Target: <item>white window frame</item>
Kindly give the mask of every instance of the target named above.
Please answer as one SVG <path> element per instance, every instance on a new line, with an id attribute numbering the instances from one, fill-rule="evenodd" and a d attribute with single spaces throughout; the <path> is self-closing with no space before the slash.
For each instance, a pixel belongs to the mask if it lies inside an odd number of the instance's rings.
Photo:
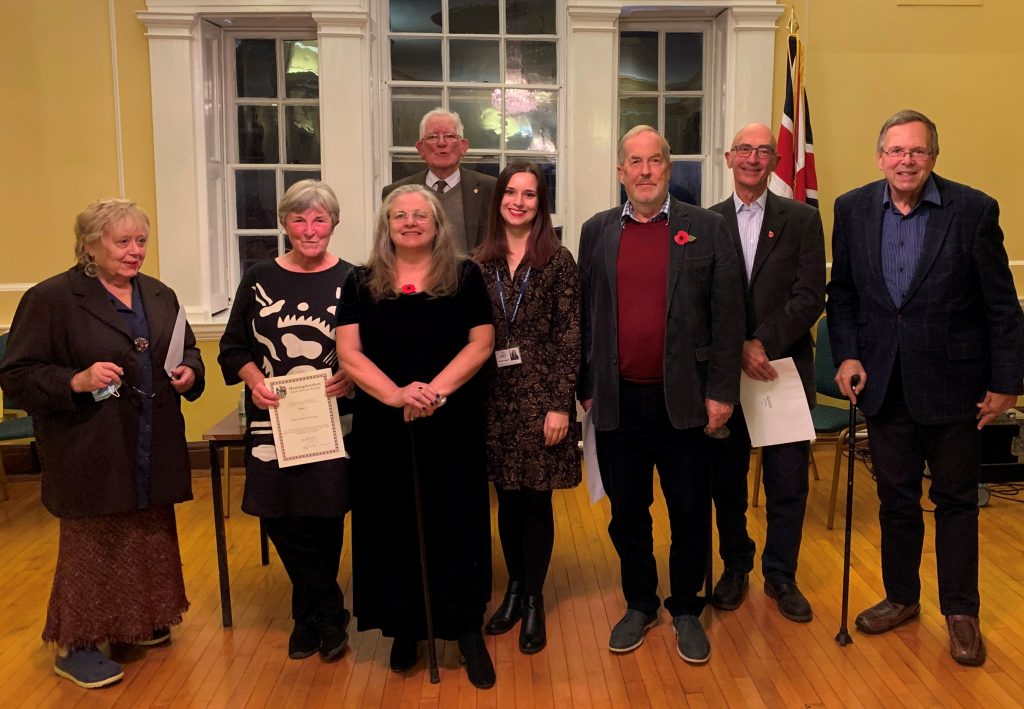
<path id="1" fill-rule="evenodd" d="M 639 94 L 658 98 L 658 127 L 663 128 L 665 119 L 664 106 L 666 96 L 698 96 L 702 98 L 701 113 L 701 152 L 694 154 L 671 154 L 670 162 L 699 162 L 701 166 L 701 192 L 698 206 L 708 205 L 717 191 L 715 178 L 721 161 L 715 161 L 713 150 L 716 144 L 713 127 L 720 123 L 721 100 L 713 88 L 718 85 L 714 57 L 718 55 L 715 40 L 714 23 L 711 18 L 700 20 L 666 17 L 658 22 L 647 19 L 623 19 L 619 23 L 616 39 L 616 62 L 619 56 L 619 39 L 624 32 L 656 32 L 658 37 L 658 88 L 652 91 L 636 92 L 623 92 L 628 95 Z M 702 34 L 702 88 L 698 91 L 666 91 L 661 88 L 664 84 L 665 64 L 664 54 L 665 35 L 671 33 Z M 616 113 L 616 137 L 620 133 L 618 100 L 622 95 L 617 86 Z"/>
<path id="2" fill-rule="evenodd" d="M 223 29 L 222 64 L 223 70 L 221 79 L 225 97 L 224 117 L 226 142 L 225 191 L 224 197 L 228 250 L 227 270 L 229 274 L 231 299 L 240 279 L 239 236 L 276 236 L 279 254 L 285 252 L 286 236 L 276 220 L 273 227 L 258 229 L 244 229 L 238 226 L 237 218 L 235 174 L 238 169 L 273 169 L 275 173 L 275 193 L 283 195 L 283 172 L 323 172 L 323 151 L 321 146 L 320 162 L 313 164 L 271 163 L 262 164 L 240 163 L 238 153 L 238 105 L 316 105 L 320 112 L 322 126 L 323 110 L 319 96 L 315 99 L 236 97 L 235 80 L 237 76 L 235 62 L 234 39 L 275 39 L 275 55 L 278 74 L 275 78 L 279 85 L 282 80 L 283 58 L 281 48 L 284 41 L 316 39 L 315 26 L 309 29 L 265 30 L 251 30 L 234 26 Z M 282 108 L 278 125 L 279 157 L 284 158 L 286 136 Z M 283 87 L 278 85 L 278 91 L 281 95 Z"/>

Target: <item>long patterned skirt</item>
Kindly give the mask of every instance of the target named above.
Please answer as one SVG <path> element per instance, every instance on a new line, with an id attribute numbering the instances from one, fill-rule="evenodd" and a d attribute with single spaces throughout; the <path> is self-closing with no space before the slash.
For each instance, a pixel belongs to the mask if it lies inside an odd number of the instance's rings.
<path id="1" fill-rule="evenodd" d="M 151 638 L 153 630 L 179 624 L 189 605 L 185 592 L 173 505 L 131 512 L 90 518 L 61 519 L 58 559 L 42 640 L 73 649 L 91 646 L 104 642 L 128 644 Z"/>

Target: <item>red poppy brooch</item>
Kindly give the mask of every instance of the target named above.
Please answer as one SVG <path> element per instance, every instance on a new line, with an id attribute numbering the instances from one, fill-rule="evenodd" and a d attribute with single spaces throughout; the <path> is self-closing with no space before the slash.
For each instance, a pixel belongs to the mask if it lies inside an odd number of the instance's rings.
<path id="1" fill-rule="evenodd" d="M 412 284 L 403 284 L 401 287 L 401 292 L 404 294 L 412 294 L 416 292 L 416 287 Z"/>
<path id="2" fill-rule="evenodd" d="M 674 239 L 677 244 L 684 246 L 689 243 L 693 242 L 697 240 L 697 236 L 690 234 L 684 230 L 680 230 L 675 234 Z"/>

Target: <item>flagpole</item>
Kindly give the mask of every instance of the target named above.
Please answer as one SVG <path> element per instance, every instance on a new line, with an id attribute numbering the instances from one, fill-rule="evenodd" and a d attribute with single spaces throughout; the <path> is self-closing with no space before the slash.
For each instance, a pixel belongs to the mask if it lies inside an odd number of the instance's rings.
<path id="1" fill-rule="evenodd" d="M 790 36 L 796 35 L 799 30 L 799 25 L 796 18 L 795 9 L 795 4 L 791 9 L 789 21 L 786 27 L 788 32 Z"/>

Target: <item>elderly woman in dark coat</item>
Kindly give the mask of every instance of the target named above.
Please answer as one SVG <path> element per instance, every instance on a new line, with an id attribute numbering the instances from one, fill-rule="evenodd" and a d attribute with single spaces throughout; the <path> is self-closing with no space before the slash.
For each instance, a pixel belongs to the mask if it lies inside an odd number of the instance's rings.
<path id="1" fill-rule="evenodd" d="M 76 266 L 27 290 L 15 314 L 5 359 L 0 364 L 0 386 L 33 416 L 42 465 L 42 502 L 60 521 L 59 551 L 43 639 L 58 645 L 55 672 L 86 688 L 105 686 L 123 678 L 122 668 L 99 651 L 101 642 L 153 645 L 170 639 L 169 626 L 180 623 L 187 608 L 173 505 L 193 498 L 180 399 L 196 400 L 204 388 L 204 370 L 195 339 L 172 289 L 139 272 L 146 254 L 149 223 L 144 211 L 128 200 L 110 199 L 92 204 L 76 218 Z"/>

